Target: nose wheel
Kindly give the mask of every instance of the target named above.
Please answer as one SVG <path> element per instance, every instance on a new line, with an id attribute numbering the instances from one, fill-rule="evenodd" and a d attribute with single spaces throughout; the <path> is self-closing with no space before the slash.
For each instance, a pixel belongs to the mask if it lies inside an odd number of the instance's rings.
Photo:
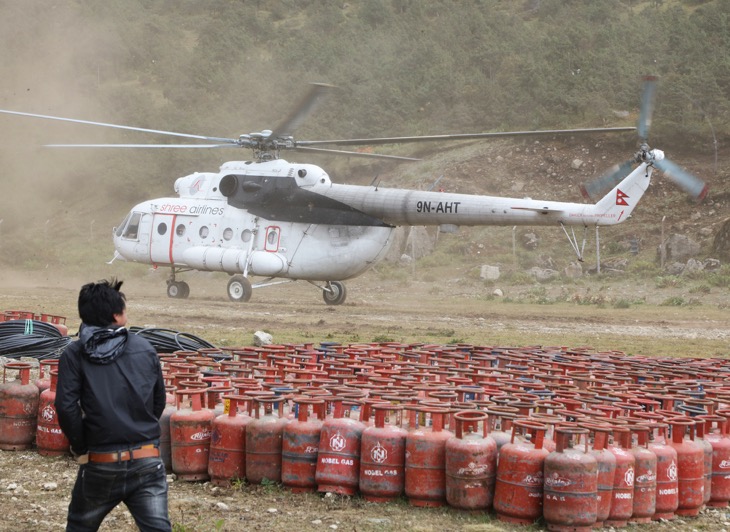
<path id="1" fill-rule="evenodd" d="M 230 278 L 227 287 L 227 293 L 230 300 L 234 302 L 247 302 L 250 300 L 252 293 L 252 285 L 248 278 L 247 278 L 242 275 L 235 275 Z"/>
<path id="2" fill-rule="evenodd" d="M 337 281 L 333 281 L 327 283 L 323 288 L 323 298 L 326 304 L 331 305 L 340 305 L 346 300 L 346 286 L 341 282 Z"/>

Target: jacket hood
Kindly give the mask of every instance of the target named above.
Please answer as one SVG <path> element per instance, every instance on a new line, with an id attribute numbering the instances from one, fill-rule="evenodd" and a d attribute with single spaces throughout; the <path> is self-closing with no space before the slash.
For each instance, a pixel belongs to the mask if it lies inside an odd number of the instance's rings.
<path id="1" fill-rule="evenodd" d="M 124 350 L 128 336 L 128 332 L 126 328 L 122 327 L 116 328 L 105 328 L 83 324 L 79 332 L 79 338 L 82 344 L 87 357 L 92 362 L 99 364 L 107 364 L 115 360 Z"/>

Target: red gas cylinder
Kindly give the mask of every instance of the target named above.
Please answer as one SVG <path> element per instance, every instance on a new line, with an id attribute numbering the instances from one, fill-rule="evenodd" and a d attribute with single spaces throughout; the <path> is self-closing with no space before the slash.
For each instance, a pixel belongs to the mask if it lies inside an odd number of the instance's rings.
<path id="1" fill-rule="evenodd" d="M 36 385 L 41 393 L 50 387 L 50 383 L 51 379 L 50 375 L 50 371 L 57 368 L 59 363 L 59 359 L 46 359 L 39 362 L 39 378 L 35 382 Z"/>
<path id="2" fill-rule="evenodd" d="M 315 478 L 318 451 L 323 423 L 325 416 L 325 399 L 299 396 L 293 399 L 297 418 L 291 421 L 284 427 L 282 446 L 282 484 L 295 492 L 308 492 L 315 491 L 317 486 Z"/>
<path id="3" fill-rule="evenodd" d="M 697 416 L 695 419 L 696 423 L 695 428 L 695 442 L 702 447 L 704 454 L 704 489 L 703 504 L 707 504 L 711 498 L 713 467 L 713 448 L 710 442 L 707 440 L 705 432 L 706 428 L 706 421 L 703 416 Z"/>
<path id="4" fill-rule="evenodd" d="M 3 370 L 3 382 L 0 386 L 0 450 L 23 450 L 28 449 L 32 446 L 36 432 L 39 397 L 38 387 L 30 381 L 31 364 L 23 362 L 7 362 Z M 8 382 L 7 375 L 11 371 L 19 371 L 19 379 Z"/>
<path id="5" fill-rule="evenodd" d="M 490 510 L 493 502 L 497 462 L 497 444 L 488 434 L 488 414 L 478 410 L 464 410 L 454 414 L 455 426 L 455 436 L 447 440 L 445 453 L 446 497 L 448 504 L 454 507 L 467 510 Z M 480 422 L 483 427 L 479 429 Z"/>
<path id="6" fill-rule="evenodd" d="M 208 472 L 212 484 L 223 487 L 230 487 L 232 479 L 246 479 L 245 459 L 246 439 L 246 425 L 253 419 L 241 411 L 240 407 L 250 401 L 249 397 L 237 395 L 223 395 L 224 412 L 213 420 L 210 449 L 208 463 Z"/>
<path id="7" fill-rule="evenodd" d="M 387 404 L 373 404 L 372 408 L 374 415 L 374 425 L 365 429 L 361 437 L 361 457 L 359 477 L 359 488 L 363 497 L 370 502 L 388 502 L 396 499 L 403 494 L 405 483 L 405 452 L 407 431 L 401 427 L 402 406 Z M 386 420 L 389 415 L 390 419 Z"/>
<path id="8" fill-rule="evenodd" d="M 518 415 L 518 408 L 509 406 L 493 405 L 495 406 L 489 406 L 486 410 L 489 416 L 488 422 L 489 426 L 489 434 L 496 441 L 498 452 L 506 444 L 510 442 L 512 431 L 512 424 Z"/>
<path id="9" fill-rule="evenodd" d="M 445 505 L 445 451 L 446 441 L 453 436 L 452 432 L 443 430 L 445 417 L 449 414 L 449 409 L 445 408 L 429 406 L 412 406 L 418 415 L 418 424 L 409 431 L 406 437 L 405 470 L 405 494 L 411 505 L 433 507 Z"/>
<path id="10" fill-rule="evenodd" d="M 648 447 L 650 427 L 642 424 L 631 425 L 631 431 L 636 437 L 636 444 L 630 449 L 635 459 L 635 479 L 634 488 L 633 511 L 629 522 L 646 523 L 651 521 L 656 512 L 657 472 L 657 455 Z"/>
<path id="11" fill-rule="evenodd" d="M 172 415 L 177 409 L 176 404 L 167 403 L 159 419 L 160 431 L 159 449 L 161 458 L 167 472 L 172 472 L 172 460 L 171 437 L 170 420 Z M 175 396 L 174 388 L 171 396 Z M 175 403 L 178 398 L 175 397 Z"/>
<path id="12" fill-rule="evenodd" d="M 39 401 L 37 422 L 36 443 L 38 453 L 45 456 L 59 456 L 68 453 L 70 445 L 68 440 L 62 431 L 59 424 L 55 406 L 56 389 L 58 376 L 58 370 L 53 368 L 50 372 L 50 383 L 49 388 L 45 390 L 40 394 Z"/>
<path id="13" fill-rule="evenodd" d="M 543 492 L 543 469 L 545 458 L 549 453 L 542 445 L 547 426 L 541 423 L 524 419 L 514 421 L 510 443 L 505 444 L 500 450 L 498 463 L 493 507 L 499 520 L 518 524 L 531 524 L 542 516 Z M 522 433 L 525 439 L 519 438 Z"/>
<path id="14" fill-rule="evenodd" d="M 589 452 L 596 458 L 598 471 L 597 476 L 597 489 L 596 526 L 601 526 L 609 515 L 612 502 L 612 497 L 616 466 L 616 459 L 614 454 L 607 449 L 609 438 L 613 431 L 613 426 L 596 423 L 584 423 L 580 425 L 590 431 L 593 435 L 593 446 Z"/>
<path id="15" fill-rule="evenodd" d="M 214 416 L 213 411 L 202 408 L 203 389 L 190 390 L 183 389 L 175 391 L 178 402 L 177 409 L 170 417 L 171 447 L 171 459 L 172 471 L 177 475 L 178 479 L 189 481 L 209 479 L 208 470 L 208 461 L 211 439 L 212 423 Z M 188 405 L 184 400 L 185 396 L 191 398 Z"/>
<path id="16" fill-rule="evenodd" d="M 614 441 L 608 448 L 614 455 L 616 459 L 616 468 L 612 496 L 612 503 L 608 518 L 604 522 L 604 526 L 622 527 L 626 526 L 633 513 L 634 482 L 635 476 L 635 458 L 631 451 L 631 436 L 630 429 L 625 426 L 615 425 L 613 429 Z"/>
<path id="17" fill-rule="evenodd" d="M 282 447 L 283 429 L 289 421 L 283 411 L 284 396 L 273 397 L 257 396 L 254 399 L 254 407 L 255 417 L 246 426 L 246 447 L 245 451 L 246 459 L 246 479 L 253 484 L 259 484 L 266 480 L 277 483 L 281 482 Z"/>
<path id="18" fill-rule="evenodd" d="M 330 492 L 345 495 L 354 495 L 359 487 L 360 456 L 361 438 L 366 425 L 360 420 L 348 417 L 350 412 L 355 412 L 351 407 L 358 404 L 351 401 L 345 402 L 340 396 L 329 400 L 333 403 L 333 412 L 332 417 L 326 419 L 323 424 L 320 439 L 315 477 L 319 492 Z"/>
<path id="19" fill-rule="evenodd" d="M 711 444 L 713 451 L 713 467 L 710 499 L 707 503 L 707 507 L 715 507 L 722 508 L 727 507 L 730 500 L 730 437 L 728 434 L 728 424 L 726 416 L 716 415 L 709 415 L 707 416 L 699 416 L 706 422 L 706 438 Z"/>
<path id="20" fill-rule="evenodd" d="M 596 457 L 588 451 L 588 429 L 572 426 L 560 426 L 555 429 L 556 449 L 545 458 L 544 473 L 543 517 L 547 523 L 548 530 L 564 532 L 589 532 L 597 521 L 597 495 L 598 463 Z M 577 447 L 582 438 L 582 450 Z"/>
<path id="21" fill-rule="evenodd" d="M 652 519 L 657 520 L 661 519 L 668 520 L 673 519 L 679 503 L 677 456 L 676 450 L 667 443 L 666 436 L 667 424 L 662 422 L 652 422 L 652 429 L 649 434 L 649 449 L 653 451 L 657 457 L 657 473 L 656 506 L 655 513 Z"/>
<path id="22" fill-rule="evenodd" d="M 682 516 L 696 516 L 702 507 L 704 499 L 704 484 L 705 480 L 704 473 L 704 449 L 694 440 L 695 432 L 695 421 L 688 417 L 678 416 L 667 420 L 671 430 L 671 436 L 670 445 L 677 451 L 678 467 L 678 480 L 679 502 L 676 514 Z"/>

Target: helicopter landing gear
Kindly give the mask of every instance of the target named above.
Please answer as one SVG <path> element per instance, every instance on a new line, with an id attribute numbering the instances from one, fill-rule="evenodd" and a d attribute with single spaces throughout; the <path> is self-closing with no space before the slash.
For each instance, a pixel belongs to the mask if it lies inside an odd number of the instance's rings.
<path id="1" fill-rule="evenodd" d="M 345 301 L 347 293 L 345 285 L 342 282 L 336 281 L 327 282 L 326 286 L 322 288 L 323 292 L 323 298 L 326 304 L 331 305 L 340 305 Z"/>
<path id="2" fill-rule="evenodd" d="M 190 290 L 189 286 L 186 282 L 182 281 L 170 281 L 167 285 L 167 294 L 169 298 L 184 299 L 189 296 Z"/>
<path id="3" fill-rule="evenodd" d="M 228 296 L 231 301 L 238 302 L 247 302 L 250 300 L 252 293 L 252 285 L 248 278 L 247 278 L 242 275 L 233 275 L 229 281 L 227 287 Z"/>

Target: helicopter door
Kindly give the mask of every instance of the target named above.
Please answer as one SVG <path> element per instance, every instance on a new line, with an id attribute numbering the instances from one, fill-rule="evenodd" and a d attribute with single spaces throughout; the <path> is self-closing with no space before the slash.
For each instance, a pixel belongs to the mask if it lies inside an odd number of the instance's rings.
<path id="1" fill-rule="evenodd" d="M 281 233 L 280 227 L 276 226 L 270 226 L 266 228 L 265 251 L 270 252 L 277 252 L 279 248 Z"/>
<path id="2" fill-rule="evenodd" d="M 155 213 L 153 219 L 150 243 L 150 259 L 153 264 L 173 264 L 172 252 L 172 248 L 174 229 L 175 215 Z"/>

